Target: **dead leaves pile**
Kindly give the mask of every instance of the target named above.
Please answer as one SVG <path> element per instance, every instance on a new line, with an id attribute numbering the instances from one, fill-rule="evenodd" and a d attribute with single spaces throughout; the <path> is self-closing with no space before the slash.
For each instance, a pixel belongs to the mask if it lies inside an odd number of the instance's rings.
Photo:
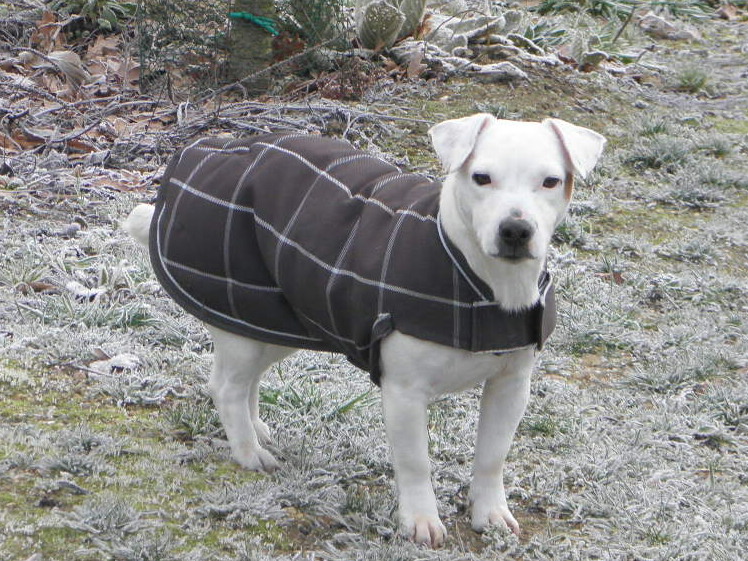
<path id="1" fill-rule="evenodd" d="M 103 163 L 108 157 L 108 151 L 115 140 L 145 131 L 162 130 L 174 120 L 157 111 L 162 104 L 156 100 L 142 97 L 139 92 L 140 68 L 134 55 L 137 51 L 125 42 L 124 36 L 95 34 L 83 43 L 67 44 L 66 27 L 76 20 L 78 16 L 61 20 L 53 12 L 45 12 L 27 42 L 28 46 L 0 44 L 0 146 L 6 163 L 13 168 L 12 157 L 31 152 L 37 155 L 53 150 L 64 153 L 72 164 Z"/>

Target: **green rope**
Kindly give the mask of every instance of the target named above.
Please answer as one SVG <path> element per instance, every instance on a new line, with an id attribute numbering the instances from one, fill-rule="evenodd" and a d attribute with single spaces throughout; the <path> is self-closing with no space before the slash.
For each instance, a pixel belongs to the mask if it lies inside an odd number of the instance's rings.
<path id="1" fill-rule="evenodd" d="M 232 12 L 228 14 L 230 18 L 247 20 L 261 27 L 270 33 L 275 36 L 279 35 L 279 32 L 277 28 L 277 22 L 270 18 L 260 16 L 256 16 L 250 13 L 244 12 Z"/>

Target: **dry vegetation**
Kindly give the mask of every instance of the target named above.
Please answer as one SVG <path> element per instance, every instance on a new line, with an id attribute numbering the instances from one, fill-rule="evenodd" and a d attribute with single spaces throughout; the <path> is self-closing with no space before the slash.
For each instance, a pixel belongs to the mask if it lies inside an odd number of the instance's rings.
<path id="1" fill-rule="evenodd" d="M 748 551 L 748 98 L 745 81 L 748 28 L 738 20 L 705 19 L 697 24 L 703 41 L 656 42 L 638 62 L 592 73 L 522 61 L 528 80 L 510 87 L 475 83 L 462 77 L 426 80 L 391 67 L 356 101 L 221 98 L 191 105 L 138 95 L 123 36 L 101 34 L 87 42 L 79 65 L 99 80 L 76 87 L 58 65 L 22 58 L 31 46 L 10 41 L 27 33 L 4 22 L 1 52 L 14 62 L 0 73 L 0 136 L 4 147 L 0 192 L 0 560 L 370 560 L 737 560 Z M 288 359 L 268 376 L 262 390 L 262 413 L 275 433 L 273 452 L 284 461 L 280 472 L 270 477 L 245 472 L 230 460 L 218 419 L 204 387 L 211 361 L 210 342 L 202 326 L 182 313 L 155 284 L 145 254 L 117 226 L 131 207 L 155 193 L 151 181 L 177 144 L 208 131 L 248 135 L 264 127 L 339 134 L 408 168 L 432 174 L 437 169 L 424 133 L 429 123 L 479 110 L 511 118 L 536 119 L 552 114 L 603 132 L 611 140 L 600 170 L 579 190 L 570 216 L 558 232 L 551 264 L 557 279 L 561 323 L 534 376 L 531 403 L 512 450 L 506 477 L 509 501 L 524 531 L 519 538 L 498 530 L 479 536 L 468 528 L 466 508 L 478 390 L 440 400 L 431 409 L 430 430 L 435 486 L 451 539 L 442 551 L 425 551 L 396 536 L 393 481 L 376 388 L 340 356 L 302 352 Z M 631 50 L 649 48 L 653 41 L 631 26 L 618 41 Z"/>

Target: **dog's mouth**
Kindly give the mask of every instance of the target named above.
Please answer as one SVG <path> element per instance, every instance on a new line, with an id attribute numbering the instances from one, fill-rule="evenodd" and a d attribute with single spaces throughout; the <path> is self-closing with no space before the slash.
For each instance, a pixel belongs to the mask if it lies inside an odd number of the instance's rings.
<path id="1" fill-rule="evenodd" d="M 529 260 L 535 259 L 535 257 L 526 246 L 518 247 L 513 247 L 500 244 L 497 252 L 492 255 L 493 257 L 504 260 L 511 263 L 517 263 Z"/>

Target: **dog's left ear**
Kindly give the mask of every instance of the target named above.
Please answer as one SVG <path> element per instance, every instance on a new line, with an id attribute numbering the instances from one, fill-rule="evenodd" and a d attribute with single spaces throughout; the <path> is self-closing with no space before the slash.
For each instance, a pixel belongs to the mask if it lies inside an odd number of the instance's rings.
<path id="1" fill-rule="evenodd" d="M 567 122 L 560 119 L 546 119 L 542 122 L 551 127 L 560 140 L 565 153 L 576 172 L 584 179 L 595 166 L 601 154 L 606 141 L 605 137 L 594 131 Z"/>
<path id="2" fill-rule="evenodd" d="M 446 172 L 449 173 L 460 168 L 472 153 L 479 135 L 489 123 L 495 119 L 492 115 L 485 113 L 480 113 L 467 117 L 449 120 L 434 125 L 428 131 L 437 154 Z"/>

